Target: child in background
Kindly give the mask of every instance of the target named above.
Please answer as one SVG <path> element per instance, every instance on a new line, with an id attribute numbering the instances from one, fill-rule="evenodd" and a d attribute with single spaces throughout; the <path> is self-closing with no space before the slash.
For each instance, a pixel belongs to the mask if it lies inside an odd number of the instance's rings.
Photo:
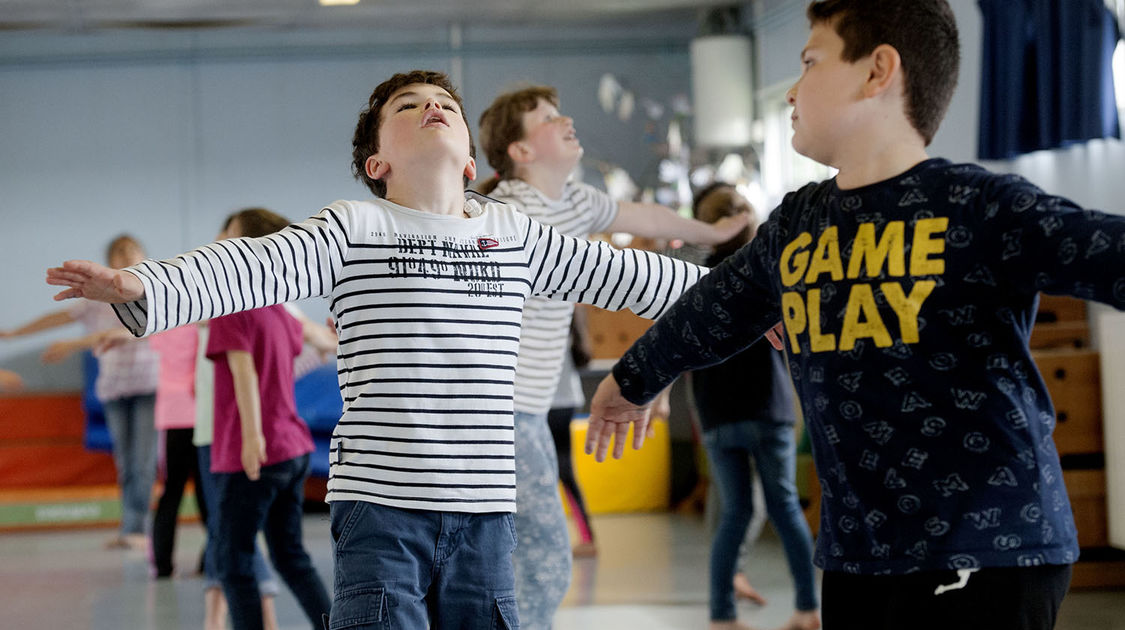
<path id="1" fill-rule="evenodd" d="M 211 471 L 211 447 L 213 439 L 214 399 L 214 366 L 206 356 L 209 329 L 205 321 L 197 325 L 198 341 L 195 364 L 195 423 L 193 442 L 197 452 L 203 499 L 207 502 L 208 517 L 205 522 L 207 533 L 203 564 L 204 584 L 204 630 L 225 630 L 228 613 L 228 608 L 217 569 L 216 548 L 218 531 L 215 476 Z M 261 599 L 263 630 L 278 630 L 278 623 L 275 602 L 280 586 L 270 569 L 256 541 L 252 561 L 253 571 Z M 227 238 L 225 227 L 219 238 Z"/>
<path id="2" fill-rule="evenodd" d="M 180 506 L 187 481 L 191 479 L 194 483 L 196 502 L 201 520 L 207 522 L 207 501 L 201 496 L 205 489 L 200 478 L 196 449 L 193 443 L 193 429 L 195 422 L 194 374 L 198 335 L 196 327 L 188 325 L 151 336 L 150 346 L 159 356 L 159 379 L 156 392 L 155 413 L 155 425 L 163 437 L 165 480 L 153 519 L 152 542 L 154 571 L 157 578 L 167 578 L 172 575 L 176 528 Z"/>
<path id="3" fill-rule="evenodd" d="M 796 590 L 795 612 L 783 630 L 815 630 L 820 627 L 815 576 L 812 561 L 812 537 L 799 503 L 795 474 L 795 405 L 784 354 L 760 341 L 718 365 L 694 371 L 691 375 L 692 392 L 702 429 L 702 438 L 710 463 L 710 472 L 720 495 L 719 526 L 713 538 L 710 561 L 710 629 L 749 628 L 737 621 L 734 582 L 737 561 L 753 514 L 752 467 L 756 469 L 764 491 L 766 510 L 782 543 Z M 749 202 L 732 186 L 720 183 L 709 186 L 698 192 L 693 205 L 696 217 L 708 223 L 735 214 L 754 215 Z M 742 233 L 716 247 L 705 265 L 713 268 L 755 237 L 759 222 L 755 218 Z"/>
<path id="4" fill-rule="evenodd" d="M 615 201 L 606 194 L 571 177 L 583 153 L 571 118 L 559 114 L 557 90 L 546 86 L 533 86 L 500 95 L 480 116 L 481 142 L 488 160 L 498 175 L 494 188 L 487 184 L 482 191 L 561 233 L 582 239 L 595 232 L 626 232 L 643 237 L 677 239 L 701 245 L 717 244 L 730 238 L 746 225 L 746 217 L 729 217 L 714 225 L 680 217 L 672 209 L 654 204 Z M 515 377 L 515 413 L 517 485 L 516 533 L 519 540 L 514 558 L 521 623 L 530 630 L 547 629 L 567 590 L 571 575 L 571 552 L 566 521 L 558 493 L 559 465 L 547 418 L 562 371 L 573 305 L 543 296 L 530 299 L 524 307 Z"/>
<path id="5" fill-rule="evenodd" d="M 644 440 L 645 402 L 679 373 L 718 362 L 743 350 L 781 317 L 789 351 L 790 375 L 798 391 L 822 488 L 821 519 L 814 561 L 823 568 L 822 613 L 827 629 L 1052 629 L 1078 554 L 1075 526 L 1052 433 L 1057 418 L 1028 345 L 1040 292 L 1075 295 L 1125 309 L 1125 217 L 1080 208 L 1069 200 L 1049 195 L 1017 176 L 927 157 L 926 151 L 952 98 L 960 59 L 955 16 L 945 0 L 825 0 L 808 5 L 811 33 L 801 56 L 803 73 L 789 94 L 796 151 L 839 170 L 835 178 L 790 192 L 750 244 L 735 253 L 692 289 L 624 355 L 595 395 L 587 450 L 603 460 L 612 437 L 619 457 L 628 423 L 635 422 L 636 447 Z"/>
<path id="6" fill-rule="evenodd" d="M 145 531 L 156 472 L 157 449 L 154 413 L 159 358 L 151 349 L 147 340 L 134 340 L 96 353 L 98 361 L 98 374 L 95 384 L 95 394 L 102 404 L 107 426 L 110 432 L 118 483 L 122 497 L 122 515 L 118 534 L 105 543 L 107 548 L 144 549 L 147 545 Z M 97 347 L 108 335 L 120 330 L 120 322 L 111 308 L 104 304 L 83 300 L 68 309 L 52 312 L 13 330 L 0 332 L 0 338 L 9 338 L 36 333 L 78 322 L 82 324 L 88 334 L 80 338 L 55 342 L 49 345 L 43 356 L 44 362 L 58 362 L 76 352 Z M 123 235 L 112 240 L 107 249 L 107 262 L 112 269 L 121 269 L 143 260 L 145 255 L 140 243 L 131 236 Z"/>
<path id="7" fill-rule="evenodd" d="M 570 336 L 570 351 L 565 354 L 558 386 L 547 419 L 548 425 L 555 448 L 559 479 L 576 525 L 579 540 L 572 550 L 574 557 L 592 557 L 596 555 L 596 547 L 588 513 L 582 491 L 575 476 L 571 448 L 571 423 L 576 412 L 584 406 L 585 400 L 578 369 L 588 364 L 591 357 L 584 326 L 578 326 L 572 321 Z M 575 310 L 576 318 L 583 310 Z"/>
<path id="8" fill-rule="evenodd" d="M 394 76 L 376 87 L 360 117 L 353 140 L 353 172 L 378 198 L 369 201 L 335 201 L 312 218 L 262 238 L 224 240 L 167 261 L 147 261 L 126 271 L 113 271 L 87 261 L 69 261 L 48 272 L 48 283 L 70 287 L 55 298 L 85 297 L 114 303 L 124 323 L 138 336 L 201 319 L 313 296 L 329 296 L 340 338 L 337 362 L 345 411 L 334 432 L 329 484 L 336 579 L 330 627 L 379 622 L 409 628 L 518 626 L 511 559 L 515 541 L 512 517 L 516 497 L 512 413 L 513 381 L 524 301 L 541 294 L 655 317 L 706 270 L 647 252 L 616 250 L 606 244 L 567 237 L 506 206 L 466 198 L 463 188 L 476 174 L 468 123 L 455 89 L 441 72 L 415 71 Z"/>
<path id="9" fill-rule="evenodd" d="M 215 363 L 214 398 L 215 413 L 210 463 L 217 491 L 216 552 L 217 568 L 235 628 L 263 628 L 261 598 L 253 566 L 257 532 L 264 531 L 272 562 L 315 627 L 329 611 L 332 603 L 303 545 L 302 525 L 304 485 L 309 473 L 309 454 L 315 449 L 308 428 L 297 415 L 294 394 L 294 360 L 302 350 L 302 326 L 281 304 L 217 317 L 210 322 L 206 356 Z M 264 209 L 248 209 L 236 214 L 226 231 L 230 237 L 262 237 L 286 227 L 288 220 Z"/>

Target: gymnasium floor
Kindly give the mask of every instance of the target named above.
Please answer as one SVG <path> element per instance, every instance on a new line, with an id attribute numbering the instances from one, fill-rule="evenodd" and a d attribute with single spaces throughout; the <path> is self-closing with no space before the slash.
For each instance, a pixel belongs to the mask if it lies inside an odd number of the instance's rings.
<path id="1" fill-rule="evenodd" d="M 197 629 L 202 627 L 202 582 L 197 576 L 184 575 L 158 583 L 150 578 L 143 551 L 103 551 L 102 544 L 113 530 L 93 529 L 68 531 L 0 534 L 0 627 L 86 630 Z M 606 628 L 657 630 L 706 628 L 708 538 L 701 518 L 660 513 L 595 517 L 594 527 L 601 544 L 598 558 L 577 560 L 572 587 L 556 619 L 555 630 L 590 630 Z M 764 608 L 745 605 L 740 610 L 741 620 L 763 630 L 781 625 L 790 612 L 792 593 L 779 544 L 768 531 L 757 547 L 759 559 L 750 578 L 771 603 Z M 1125 591 L 1074 592 L 1065 600 L 1057 630 L 1125 630 Z M 326 582 L 332 578 L 327 513 L 306 516 L 306 541 Z M 203 537 L 198 524 L 181 525 L 177 549 L 177 564 L 188 569 L 194 565 Z M 283 589 L 277 608 L 284 630 L 309 628 L 292 597 Z"/>

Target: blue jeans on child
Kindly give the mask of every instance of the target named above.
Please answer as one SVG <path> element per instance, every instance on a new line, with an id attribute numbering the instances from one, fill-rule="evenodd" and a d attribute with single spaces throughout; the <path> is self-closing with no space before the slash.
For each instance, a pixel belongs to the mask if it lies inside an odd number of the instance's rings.
<path id="1" fill-rule="evenodd" d="M 156 478 L 157 434 L 154 423 L 155 394 L 148 394 L 119 398 L 102 402 L 106 424 L 112 438 L 112 447 L 118 482 L 121 492 L 122 514 L 120 526 L 120 534 L 144 534 L 151 500 L 151 492 Z"/>
<path id="2" fill-rule="evenodd" d="M 214 474 L 210 470 L 210 444 L 196 447 L 202 490 L 196 497 L 202 496 L 206 504 L 208 519 L 205 525 L 207 533 L 203 567 L 204 577 L 204 588 L 221 588 L 216 564 L 217 530 L 217 491 Z M 253 562 L 253 570 L 260 594 L 264 597 L 277 595 L 279 591 L 279 584 L 265 560 L 257 543 L 255 543 Z"/>
<path id="3" fill-rule="evenodd" d="M 479 514 L 401 509 L 362 501 L 335 501 L 331 503 L 331 533 L 334 543 L 335 569 L 334 595 L 329 630 L 397 629 L 517 629 L 518 623 L 511 556 L 517 542 L 511 513 L 487 513 Z"/>
<path id="4" fill-rule="evenodd" d="M 257 531 L 264 531 L 272 564 L 292 592 L 308 618 L 316 627 L 331 607 L 331 600 L 304 547 L 302 531 L 304 484 L 309 472 L 309 458 L 307 454 L 279 463 L 263 467 L 258 481 L 251 481 L 244 472 L 215 474 L 217 490 L 217 567 L 229 607 L 235 630 L 262 628 L 262 615 L 259 591 L 253 565 Z"/>
<path id="5" fill-rule="evenodd" d="M 721 505 L 719 525 L 712 543 L 710 570 L 710 604 L 711 620 L 732 620 L 736 616 L 732 582 L 740 546 L 753 513 L 751 490 L 750 461 L 752 457 L 763 486 L 767 513 L 782 542 L 796 592 L 796 610 L 816 610 L 818 606 L 812 556 L 812 537 L 800 507 L 795 482 L 795 447 L 794 428 L 788 424 L 764 421 L 742 421 L 722 425 L 704 432 L 703 442 L 711 464 L 711 472 L 719 490 Z"/>

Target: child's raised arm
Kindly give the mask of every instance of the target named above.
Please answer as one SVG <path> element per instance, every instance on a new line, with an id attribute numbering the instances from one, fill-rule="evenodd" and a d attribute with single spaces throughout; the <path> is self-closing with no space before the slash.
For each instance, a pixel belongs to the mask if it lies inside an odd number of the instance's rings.
<path id="1" fill-rule="evenodd" d="M 697 245 L 717 245 L 728 241 L 748 226 L 750 215 L 743 213 L 721 218 L 714 223 L 707 223 L 694 219 L 682 217 L 670 208 L 663 205 L 631 202 L 619 202 L 618 207 L 618 214 L 607 230 L 615 232 L 624 232 L 645 238 L 678 239 Z"/>

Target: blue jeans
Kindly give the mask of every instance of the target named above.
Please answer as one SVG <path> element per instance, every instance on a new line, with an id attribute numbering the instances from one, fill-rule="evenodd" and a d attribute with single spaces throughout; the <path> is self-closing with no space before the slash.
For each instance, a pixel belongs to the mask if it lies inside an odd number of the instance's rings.
<path id="1" fill-rule="evenodd" d="M 197 493 L 206 504 L 207 520 L 205 524 L 207 535 L 204 557 L 204 588 L 221 588 L 216 562 L 217 532 L 217 489 L 215 483 L 215 475 L 210 470 L 210 452 L 211 448 L 209 444 L 195 448 L 199 464 L 200 483 L 203 487 L 201 492 Z M 279 585 L 265 560 L 257 543 L 254 544 L 253 569 L 260 593 L 263 597 L 276 596 L 279 591 Z"/>
<path id="2" fill-rule="evenodd" d="M 263 529 L 274 567 L 283 579 L 314 626 L 318 626 L 331 607 L 331 600 L 303 545 L 302 525 L 304 484 L 309 472 L 309 458 L 307 454 L 280 463 L 262 467 L 259 481 L 251 481 L 244 472 L 215 474 L 218 499 L 216 556 L 218 572 L 229 607 L 235 630 L 260 630 L 263 626 L 260 597 L 253 564 L 256 535 Z"/>
<path id="3" fill-rule="evenodd" d="M 476 514 L 402 509 L 361 501 L 332 501 L 331 506 L 331 532 L 334 543 L 335 569 L 334 600 L 330 617 L 330 630 L 393 629 L 515 629 L 519 627 L 511 556 L 517 542 L 511 513 Z"/>
<path id="4" fill-rule="evenodd" d="M 713 539 L 710 566 L 710 618 L 715 621 L 736 619 L 732 581 L 740 545 L 753 513 L 750 483 L 750 460 L 753 459 L 763 486 L 767 513 L 782 542 L 796 592 L 795 608 L 802 611 L 815 610 L 818 606 L 812 556 L 812 537 L 800 507 L 795 482 L 795 440 L 793 427 L 782 423 L 744 421 L 723 425 L 704 432 L 703 442 L 711 463 L 711 472 L 719 491 L 721 504 L 719 525 Z"/>
<path id="5" fill-rule="evenodd" d="M 106 423 L 113 441 L 112 450 L 122 497 L 121 534 L 144 534 L 156 472 L 157 445 L 154 418 L 155 395 L 149 394 L 114 399 L 102 402 Z"/>

